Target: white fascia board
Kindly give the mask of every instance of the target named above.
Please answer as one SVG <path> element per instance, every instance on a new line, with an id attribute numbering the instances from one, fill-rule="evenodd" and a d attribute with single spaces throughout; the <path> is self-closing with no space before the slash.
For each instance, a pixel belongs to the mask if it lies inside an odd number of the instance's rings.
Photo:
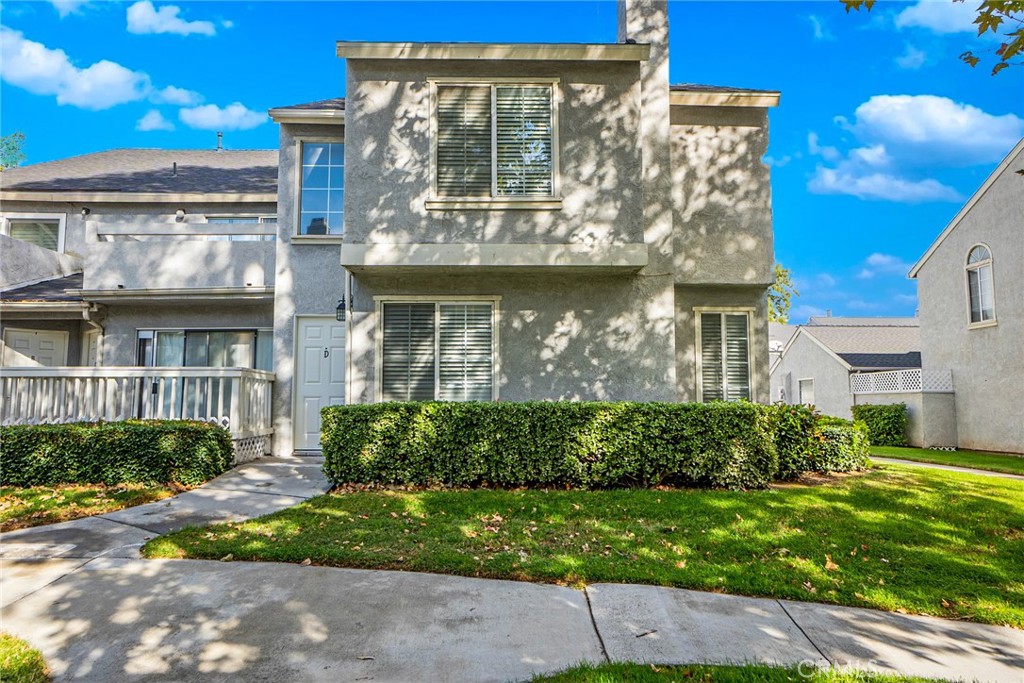
<path id="1" fill-rule="evenodd" d="M 935 240 L 928 249 L 909 271 L 908 278 L 916 279 L 918 273 L 925 263 L 948 236 L 954 230 L 992 185 L 1011 164 L 1014 158 L 1024 150 L 1024 138 L 1022 138 L 988 177 L 982 185 L 971 197 Z"/>
<path id="2" fill-rule="evenodd" d="M 740 92 L 724 90 L 716 91 L 702 90 L 700 91 L 676 91 L 670 92 L 670 104 L 678 106 L 707 106 L 730 107 L 749 107 L 766 108 L 778 106 L 782 94 L 777 91 Z"/>
<path id="3" fill-rule="evenodd" d="M 303 110 L 284 108 L 278 108 L 268 110 L 269 116 L 276 122 L 290 124 L 316 124 L 345 125 L 345 110 Z"/>
<path id="4" fill-rule="evenodd" d="M 107 192 L 75 191 L 50 191 L 4 190 L 0 193 L 0 200 L 9 201 L 119 203 L 153 203 L 157 204 L 178 203 L 277 203 L 277 193 L 246 194 L 242 193 L 175 193 Z"/>
<path id="5" fill-rule="evenodd" d="M 143 300 L 147 301 L 160 300 L 172 300 L 193 301 L 199 299 L 223 299 L 254 300 L 273 299 L 274 287 L 219 287 L 213 288 L 138 289 L 67 290 L 69 294 L 93 301 L 128 301 Z"/>
<path id="6" fill-rule="evenodd" d="M 555 43 L 533 44 L 451 43 L 377 42 L 357 42 L 337 41 L 337 57 L 348 59 L 418 59 L 441 60 L 522 60 L 565 61 L 647 61 L 650 53 L 650 44 L 561 44 Z"/>

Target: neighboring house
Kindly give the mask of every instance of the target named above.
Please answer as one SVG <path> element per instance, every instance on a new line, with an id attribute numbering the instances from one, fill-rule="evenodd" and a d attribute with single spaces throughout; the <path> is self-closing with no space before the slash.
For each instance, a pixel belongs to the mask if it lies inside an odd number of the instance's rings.
<path id="1" fill-rule="evenodd" d="M 778 104 L 778 92 L 669 84 L 667 6 L 651 0 L 622 1 L 617 44 L 337 43 L 337 54 L 347 60 L 347 97 L 270 110 L 281 131 L 279 152 L 117 151 L 6 171 L 0 178 L 5 213 L 51 215 L 45 226 L 13 235 L 39 243 L 57 226 L 58 248 L 78 261 L 50 263 L 47 278 L 67 277 L 80 267 L 84 283 L 66 288 L 70 335 L 102 334 L 95 357 L 69 348 L 67 365 L 93 358 L 102 366 L 244 365 L 256 381 L 273 382 L 273 452 L 282 455 L 319 448 L 319 410 L 326 405 L 391 400 L 769 400 L 766 290 L 774 279 L 769 168 L 761 162 L 767 146 L 768 109 Z M 177 388 L 169 368 L 139 401 L 203 411 L 214 404 L 240 406 L 207 371 L 205 390 Z M 21 307 L 28 321 L 39 303 L 25 286 L 5 293 L 3 307 Z M 18 329 L 47 330 L 39 319 Z"/>
<path id="2" fill-rule="evenodd" d="M 799 326 L 775 322 L 769 322 L 768 328 L 769 336 L 769 368 L 774 365 L 775 361 L 780 357 L 783 350 Z"/>
<path id="3" fill-rule="evenodd" d="M 771 367 L 771 398 L 791 404 L 812 404 L 822 413 L 848 419 L 852 417 L 851 407 L 855 404 L 851 381 L 852 375 L 868 372 L 913 369 L 921 367 L 920 340 L 917 318 L 811 317 L 806 325 L 799 326 Z"/>
<path id="4" fill-rule="evenodd" d="M 976 192 L 909 272 L 911 278 L 917 279 L 922 338 L 922 359 L 925 370 L 952 371 L 956 403 L 955 413 L 956 443 L 962 448 L 1024 453 L 1024 177 L 1017 172 L 1024 168 L 1024 140 L 1020 141 Z"/>

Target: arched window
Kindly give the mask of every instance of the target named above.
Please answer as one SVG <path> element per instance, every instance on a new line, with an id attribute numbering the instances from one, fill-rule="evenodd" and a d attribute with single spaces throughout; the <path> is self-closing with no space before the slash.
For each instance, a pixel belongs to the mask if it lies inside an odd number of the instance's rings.
<path id="1" fill-rule="evenodd" d="M 987 246 L 979 244 L 973 247 L 968 254 L 966 266 L 969 303 L 970 320 L 972 324 L 995 321 L 994 296 L 991 253 Z"/>

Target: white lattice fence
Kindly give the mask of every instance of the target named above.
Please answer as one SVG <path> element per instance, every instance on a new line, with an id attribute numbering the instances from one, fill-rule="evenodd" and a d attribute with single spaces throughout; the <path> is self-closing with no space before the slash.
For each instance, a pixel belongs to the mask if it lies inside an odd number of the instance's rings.
<path id="1" fill-rule="evenodd" d="M 916 393 L 920 392 L 929 393 L 953 392 L 951 371 L 947 370 L 936 370 L 908 369 L 903 370 L 853 374 L 851 378 L 851 389 L 853 394 L 899 393 Z"/>

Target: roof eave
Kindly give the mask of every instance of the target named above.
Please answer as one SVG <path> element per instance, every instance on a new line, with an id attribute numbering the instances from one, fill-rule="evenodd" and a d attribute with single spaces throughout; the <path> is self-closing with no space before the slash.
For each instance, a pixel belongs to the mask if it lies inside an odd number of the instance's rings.
<path id="1" fill-rule="evenodd" d="M 204 193 L 198 192 L 178 193 L 86 191 L 41 190 L 0 190 L 0 200 L 7 201 L 74 202 L 113 203 L 277 203 L 277 193 Z"/>
<path id="2" fill-rule="evenodd" d="M 676 91 L 670 92 L 670 104 L 678 106 L 702 106 L 767 108 L 779 106 L 781 93 L 777 91 L 763 91 L 737 92 L 725 90 L 718 91 L 702 90 L 700 91 Z"/>
<path id="3" fill-rule="evenodd" d="M 345 121 L 345 110 L 301 110 L 286 108 L 269 109 L 268 113 L 272 120 L 278 123 L 299 124 L 321 124 L 344 125 Z"/>
<path id="4" fill-rule="evenodd" d="M 560 61 L 647 61 L 650 53 L 650 44 L 606 44 L 563 44 L 553 43 L 531 44 L 454 43 L 380 42 L 359 42 L 337 41 L 337 57 L 348 59 L 417 59 L 440 60 L 527 60 Z"/>

